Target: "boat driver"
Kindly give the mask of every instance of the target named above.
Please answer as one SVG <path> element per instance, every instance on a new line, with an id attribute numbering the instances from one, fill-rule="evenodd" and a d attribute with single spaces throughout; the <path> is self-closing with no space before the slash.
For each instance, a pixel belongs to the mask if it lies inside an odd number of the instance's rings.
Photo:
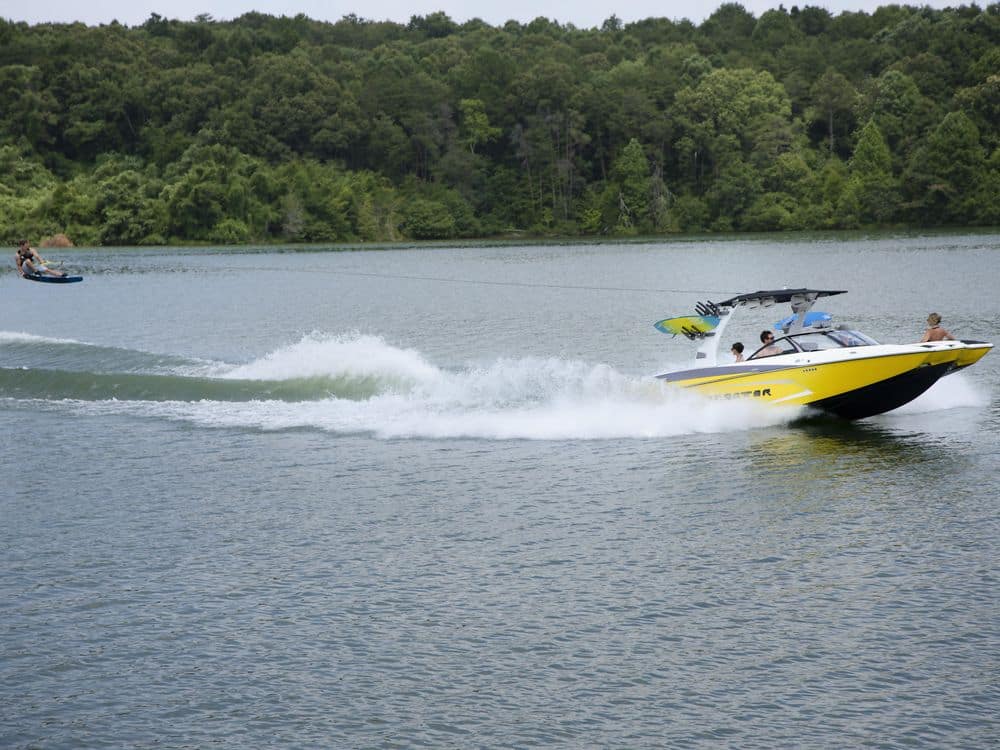
<path id="1" fill-rule="evenodd" d="M 764 329 L 760 335 L 760 340 L 764 346 L 753 356 L 756 358 L 777 355 L 782 353 L 782 349 L 774 344 L 774 335 L 770 330 Z"/>

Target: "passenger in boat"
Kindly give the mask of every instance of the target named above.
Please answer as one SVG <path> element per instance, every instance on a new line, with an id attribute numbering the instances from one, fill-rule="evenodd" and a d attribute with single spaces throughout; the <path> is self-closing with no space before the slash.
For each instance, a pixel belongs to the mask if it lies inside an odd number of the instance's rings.
<path id="1" fill-rule="evenodd" d="M 23 277 L 27 274 L 41 275 L 44 274 L 60 277 L 68 275 L 64 272 L 50 269 L 46 266 L 44 261 L 35 249 L 31 248 L 27 240 L 21 240 L 18 244 L 18 249 L 15 255 L 15 261 L 19 275 Z"/>
<path id="2" fill-rule="evenodd" d="M 954 337 L 945 329 L 940 325 L 942 320 L 941 316 L 937 312 L 932 312 L 927 319 L 928 326 L 920 342 L 932 342 L 946 340 L 954 340 Z"/>
<path id="3" fill-rule="evenodd" d="M 733 354 L 735 362 L 743 362 L 744 360 L 743 351 L 744 353 L 744 345 L 740 342 L 735 342 L 731 348 L 731 353 Z"/>
<path id="4" fill-rule="evenodd" d="M 755 357 L 764 357 L 776 355 L 782 353 L 782 349 L 774 344 L 774 335 L 770 330 L 764 329 L 760 335 L 760 340 L 764 346 L 764 347 L 755 354 Z"/>

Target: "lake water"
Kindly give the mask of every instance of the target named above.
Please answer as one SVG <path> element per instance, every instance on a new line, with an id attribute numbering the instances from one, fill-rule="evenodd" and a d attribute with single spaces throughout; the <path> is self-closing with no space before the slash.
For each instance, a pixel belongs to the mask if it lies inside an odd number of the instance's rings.
<path id="1" fill-rule="evenodd" d="M 332 748 L 995 747 L 998 740 L 1000 624 L 997 589 L 1000 494 L 1000 354 L 994 352 L 897 412 L 851 424 L 671 393 L 654 375 L 690 362 L 693 346 L 654 331 L 653 321 L 690 312 L 695 302 L 763 288 L 810 286 L 850 291 L 816 305 L 886 343 L 917 340 L 932 310 L 957 337 L 997 341 L 1000 328 L 1000 234 L 694 240 L 620 244 L 392 248 L 347 252 L 287 248 L 51 251 L 86 280 L 70 287 L 22 282 L 9 270 L 0 275 L 0 467 L 0 746 L 22 748 Z M 726 334 L 748 343 L 787 311 L 765 312 Z"/>

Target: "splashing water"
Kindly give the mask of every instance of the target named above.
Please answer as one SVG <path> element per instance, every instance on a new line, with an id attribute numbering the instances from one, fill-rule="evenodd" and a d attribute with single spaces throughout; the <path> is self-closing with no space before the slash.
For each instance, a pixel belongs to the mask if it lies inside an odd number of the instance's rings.
<path id="1" fill-rule="evenodd" d="M 313 332 L 293 345 L 281 348 L 245 365 L 233 367 L 221 376 L 230 379 L 282 380 L 296 378 L 325 377 L 376 377 L 401 383 L 430 381 L 439 376 L 440 371 L 428 362 L 416 351 L 389 346 L 380 338 L 368 335 L 337 336 L 332 337 Z"/>
<path id="2" fill-rule="evenodd" d="M 890 414 L 916 414 L 962 407 L 986 407 L 989 403 L 989 398 L 975 387 L 965 373 L 956 373 L 944 377 L 916 399 L 894 411 Z"/>
<path id="3" fill-rule="evenodd" d="M 269 430 L 310 429 L 339 434 L 370 434 L 380 438 L 452 438 L 561 440 L 647 438 L 744 430 L 788 423 L 803 414 L 798 408 L 777 408 L 753 403 L 712 400 L 674 388 L 651 376 L 627 375 L 607 365 L 555 358 L 510 358 L 446 369 L 432 364 L 419 351 L 392 346 L 377 336 L 355 334 L 335 336 L 314 333 L 245 364 L 205 363 L 196 377 L 191 377 L 192 363 L 175 366 L 174 376 L 139 379 L 131 394 L 122 390 L 83 399 L 65 383 L 62 391 L 36 395 L 47 404 L 68 404 L 83 412 L 110 411 L 184 421 L 208 427 Z M 983 404 L 983 399 L 970 383 L 952 375 L 900 412 L 917 412 Z M 80 379 L 75 390 L 94 389 L 100 370 L 76 374 L 58 373 Z M 69 342 L 21 337 L 16 341 L 68 347 Z M 163 357 L 149 354 L 150 362 L 162 367 Z M 85 344 L 72 342 L 80 359 Z M 94 346 L 95 358 L 108 349 Z"/>

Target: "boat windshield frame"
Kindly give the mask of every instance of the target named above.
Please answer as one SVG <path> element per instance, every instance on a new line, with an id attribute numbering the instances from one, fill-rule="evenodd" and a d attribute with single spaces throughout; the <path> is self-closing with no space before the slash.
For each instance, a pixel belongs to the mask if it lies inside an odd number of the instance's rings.
<path id="1" fill-rule="evenodd" d="M 878 345 L 877 341 L 858 331 L 845 328 L 832 329 L 809 330 L 780 337 L 760 348 L 746 359 L 750 360 L 795 353 L 811 353 L 820 351 Z"/>

